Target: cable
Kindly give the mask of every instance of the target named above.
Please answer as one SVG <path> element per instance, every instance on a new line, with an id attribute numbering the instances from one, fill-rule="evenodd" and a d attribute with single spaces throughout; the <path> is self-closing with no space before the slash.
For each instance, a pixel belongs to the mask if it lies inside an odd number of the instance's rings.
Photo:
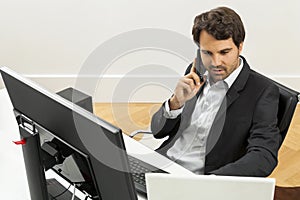
<path id="1" fill-rule="evenodd" d="M 52 198 L 55 199 L 60 196 L 62 195 L 67 191 L 69 191 L 67 190 L 71 187 L 71 183 L 68 187 L 68 189 L 67 187 L 64 191 L 57 195 Z"/>
<path id="2" fill-rule="evenodd" d="M 71 200 L 74 200 L 75 199 L 76 185 L 74 182 L 74 188 L 72 198 Z"/>

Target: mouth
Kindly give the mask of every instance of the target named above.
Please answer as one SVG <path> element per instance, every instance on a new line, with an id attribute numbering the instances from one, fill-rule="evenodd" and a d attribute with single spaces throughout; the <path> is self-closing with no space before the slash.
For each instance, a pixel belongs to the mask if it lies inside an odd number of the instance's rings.
<path id="1" fill-rule="evenodd" d="M 211 69 L 212 74 L 217 75 L 221 75 L 225 73 L 225 70 L 220 68 L 215 68 Z"/>

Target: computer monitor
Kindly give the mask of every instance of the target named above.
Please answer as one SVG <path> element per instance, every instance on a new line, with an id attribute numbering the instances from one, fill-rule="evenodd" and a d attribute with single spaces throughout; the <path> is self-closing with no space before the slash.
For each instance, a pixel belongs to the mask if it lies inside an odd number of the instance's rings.
<path id="1" fill-rule="evenodd" d="M 56 94 L 50 92 L 39 86 L 30 80 L 25 78 L 8 68 L 2 67 L 0 70 L 5 85 L 12 103 L 19 127 L 21 137 L 26 143 L 22 146 L 26 170 L 30 192 L 32 199 L 43 200 L 48 200 L 48 195 L 44 171 L 51 168 L 64 178 L 71 183 L 77 183 L 77 187 L 82 191 L 90 196 L 91 199 L 115 200 L 132 200 L 137 199 L 137 196 L 131 174 L 129 172 L 129 165 L 121 130 L 91 113 Z M 72 174 L 63 168 L 65 163 L 69 166 L 73 166 Z"/>

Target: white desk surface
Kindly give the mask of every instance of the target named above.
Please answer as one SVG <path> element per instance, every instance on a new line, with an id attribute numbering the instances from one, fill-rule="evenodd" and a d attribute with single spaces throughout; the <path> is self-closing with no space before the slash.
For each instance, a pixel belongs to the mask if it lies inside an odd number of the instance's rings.
<path id="1" fill-rule="evenodd" d="M 20 139 L 16 120 L 13 113 L 13 108 L 5 88 L 0 90 L 0 91 L 0 149 L 1 147 L 0 156 L 1 163 L 0 168 L 0 175 L 1 179 L 0 186 L 0 195 L 1 199 L 20 200 L 30 200 L 30 196 L 25 169 L 21 146 L 16 145 L 12 142 Z M 124 135 L 124 140 L 127 152 L 133 156 L 145 161 L 150 162 L 154 165 L 172 173 L 191 175 L 193 174 L 184 168 L 176 164 L 164 157 L 132 139 Z M 48 171 L 47 176 L 52 177 L 59 178 L 56 174 L 49 172 Z M 139 196 L 140 200 L 145 199 Z M 70 188 L 71 192 L 72 188 Z"/>

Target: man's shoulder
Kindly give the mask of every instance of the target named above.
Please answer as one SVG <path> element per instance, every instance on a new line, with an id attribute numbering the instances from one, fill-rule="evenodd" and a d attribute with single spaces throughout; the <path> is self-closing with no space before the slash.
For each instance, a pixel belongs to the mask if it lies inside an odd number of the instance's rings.
<path id="1" fill-rule="evenodd" d="M 249 78 L 253 79 L 252 81 L 258 82 L 262 84 L 268 84 L 266 85 L 275 84 L 273 80 L 262 74 L 251 69 L 250 68 L 250 73 Z"/>
<path id="2" fill-rule="evenodd" d="M 275 82 L 271 79 L 262 74 L 251 69 L 250 72 L 249 77 L 248 84 L 250 84 L 252 88 L 263 89 L 271 87 L 274 88 L 278 88 L 278 87 Z"/>
<path id="3" fill-rule="evenodd" d="M 245 58 L 242 56 L 240 57 L 243 59 L 244 63 L 245 70 L 243 71 L 247 71 L 244 73 L 249 73 L 248 79 L 248 83 L 250 82 L 251 84 L 256 83 L 262 85 L 260 86 L 275 85 L 274 81 L 262 74 L 252 69 Z"/>

